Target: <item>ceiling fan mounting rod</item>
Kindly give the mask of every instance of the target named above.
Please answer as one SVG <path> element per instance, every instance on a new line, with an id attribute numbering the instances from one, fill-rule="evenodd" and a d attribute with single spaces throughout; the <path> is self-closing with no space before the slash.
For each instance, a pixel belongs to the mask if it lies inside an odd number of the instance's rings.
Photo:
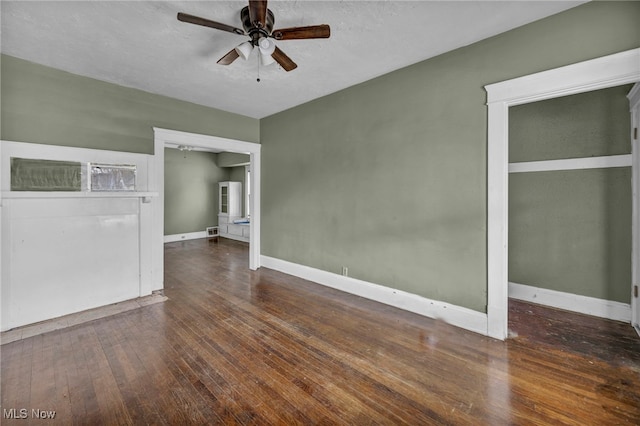
<path id="1" fill-rule="evenodd" d="M 250 7 L 246 6 L 241 10 L 240 14 L 243 27 L 246 33 L 250 34 L 255 31 L 260 31 L 267 36 L 272 32 L 275 21 L 275 17 L 271 10 L 267 9 L 265 18 L 266 22 L 262 23 L 258 21 L 252 22 L 250 15 L 249 8 Z"/>
<path id="2" fill-rule="evenodd" d="M 250 41 L 254 46 L 258 46 L 260 38 L 267 38 L 269 35 L 264 29 L 260 28 L 253 28 L 248 32 L 250 37 Z"/>

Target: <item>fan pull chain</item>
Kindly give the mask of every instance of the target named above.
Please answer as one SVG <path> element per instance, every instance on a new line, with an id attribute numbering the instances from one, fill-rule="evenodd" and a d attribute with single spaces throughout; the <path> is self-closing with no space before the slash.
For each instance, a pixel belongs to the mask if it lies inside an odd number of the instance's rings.
<path id="1" fill-rule="evenodd" d="M 257 57 L 258 67 L 257 66 L 258 73 L 257 82 L 258 82 L 262 81 L 260 79 L 260 56 L 258 53 Z"/>

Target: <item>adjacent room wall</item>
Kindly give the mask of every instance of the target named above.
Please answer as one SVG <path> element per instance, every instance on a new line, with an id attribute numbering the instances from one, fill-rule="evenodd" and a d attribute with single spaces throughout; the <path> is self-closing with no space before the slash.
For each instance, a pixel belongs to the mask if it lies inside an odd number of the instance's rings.
<path id="1" fill-rule="evenodd" d="M 630 304 L 631 271 L 631 167 L 620 168 L 517 173 L 509 175 L 509 281 L 530 286 Z M 629 103 L 626 96 L 632 85 L 623 86 L 513 107 L 509 111 L 510 162 L 519 162 L 627 154 L 631 153 Z"/>
<path id="2" fill-rule="evenodd" d="M 259 120 L 251 118 L 93 79 L 76 75 L 2 54 L 1 63 L 1 139 L 17 141 L 153 154 L 153 127 L 158 127 L 230 138 L 251 142 L 259 142 Z"/>
<path id="3" fill-rule="evenodd" d="M 631 89 L 632 84 L 615 87 L 511 107 L 509 111 L 509 163 L 519 162 L 627 154 L 631 154 L 630 131 L 630 111 L 629 102 L 626 96 Z"/>
<path id="4" fill-rule="evenodd" d="M 250 162 L 250 158 L 249 154 L 245 154 L 228 152 L 221 152 L 218 156 L 218 165 L 221 167 L 232 167 L 248 165 Z"/>
<path id="5" fill-rule="evenodd" d="M 185 153 L 175 149 L 165 148 L 165 212 L 164 235 L 180 235 L 206 231 L 206 227 L 218 225 L 218 183 L 222 181 L 237 181 L 242 183 L 244 192 L 245 178 L 245 166 L 229 167 L 221 165 L 220 156 L 231 153 L 216 153 L 193 151 Z M 245 203 L 243 196 L 242 203 L 243 212 Z"/>
<path id="6" fill-rule="evenodd" d="M 218 225 L 218 182 L 229 180 L 230 169 L 218 167 L 217 162 L 218 154 L 207 152 L 190 151 L 186 154 L 176 149 L 166 148 L 165 153 L 165 212 L 164 235 L 171 235 L 186 234 L 196 232 L 204 232 L 207 227 Z"/>
<path id="7" fill-rule="evenodd" d="M 640 43 L 640 2 L 592 2 L 506 33 L 386 75 L 261 120 L 263 213 L 262 254 L 338 274 L 345 265 L 353 277 L 486 313 L 487 294 L 486 243 L 486 170 L 487 121 L 485 85 L 638 47 Z"/>

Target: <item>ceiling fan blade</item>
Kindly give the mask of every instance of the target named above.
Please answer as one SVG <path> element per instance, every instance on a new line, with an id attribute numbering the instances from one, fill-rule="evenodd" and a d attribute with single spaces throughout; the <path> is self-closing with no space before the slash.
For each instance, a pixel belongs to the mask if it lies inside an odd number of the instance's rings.
<path id="1" fill-rule="evenodd" d="M 220 23 L 203 18 L 183 13 L 178 13 L 176 18 L 180 21 L 203 26 L 212 28 L 233 33 L 241 35 L 245 35 L 244 30 L 228 25 Z"/>
<path id="2" fill-rule="evenodd" d="M 234 48 L 216 62 L 219 64 L 222 65 L 229 65 L 239 57 L 239 55 L 235 48 Z"/>
<path id="3" fill-rule="evenodd" d="M 282 67 L 287 72 L 297 68 L 297 64 L 290 59 L 284 52 L 277 47 L 275 47 L 275 50 L 272 56 Z"/>
<path id="4" fill-rule="evenodd" d="M 260 28 L 264 28 L 266 24 L 267 4 L 267 0 L 249 0 L 249 14 L 251 23 L 253 23 Z M 255 24 L 256 22 L 260 24 Z"/>
<path id="5" fill-rule="evenodd" d="M 277 40 L 305 39 L 324 38 L 330 38 L 330 26 L 325 24 L 322 25 L 300 27 L 295 27 L 273 30 L 271 36 Z"/>

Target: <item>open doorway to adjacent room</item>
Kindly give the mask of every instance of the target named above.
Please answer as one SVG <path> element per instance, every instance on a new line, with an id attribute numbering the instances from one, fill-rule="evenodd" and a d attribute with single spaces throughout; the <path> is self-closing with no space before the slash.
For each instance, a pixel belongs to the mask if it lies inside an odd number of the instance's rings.
<path id="1" fill-rule="evenodd" d="M 509 143 L 510 109 L 516 106 L 635 83 L 640 80 L 640 48 L 486 86 L 488 97 L 488 289 L 487 322 L 488 334 L 502 340 L 508 336 L 509 256 L 509 173 L 521 167 L 510 164 Z M 637 198 L 638 178 L 637 161 L 638 153 L 636 140 L 630 153 L 587 158 L 585 170 L 608 168 L 632 167 L 631 174 L 627 169 L 626 173 L 631 180 L 632 192 L 632 211 L 631 223 L 633 246 L 631 261 L 632 281 L 636 281 L 638 263 L 638 207 Z M 634 90 L 636 95 L 630 94 L 633 126 L 637 127 L 637 86 Z M 631 297 L 630 309 L 631 323 L 638 324 L 637 298 Z M 560 166 L 562 171 L 573 158 L 562 158 L 553 163 L 553 167 Z M 599 176 L 600 182 L 624 179 L 624 176 Z M 537 186 L 545 187 L 553 184 L 537 182 Z M 628 292 L 633 288 L 628 282 Z"/>
<path id="2" fill-rule="evenodd" d="M 511 337 L 545 339 L 556 345 L 572 342 L 567 351 L 578 350 L 597 335 L 606 335 L 613 339 L 633 332 L 628 326 L 631 321 L 632 243 L 632 167 L 630 131 L 629 94 L 634 85 L 627 84 L 608 88 L 509 107 L 509 177 L 508 256 L 509 332 Z M 589 345 L 588 350 L 603 345 Z"/>
<path id="3" fill-rule="evenodd" d="M 260 145 L 255 143 L 155 128 L 155 178 L 160 200 L 155 206 L 153 232 L 157 250 L 154 254 L 154 275 L 158 281 L 163 277 L 164 250 L 165 236 L 168 228 L 170 234 L 177 225 L 168 221 L 173 221 L 172 211 L 168 216 L 165 212 L 167 196 L 172 200 L 174 193 L 188 192 L 187 184 L 179 182 L 177 188 L 173 187 L 176 182 L 165 181 L 165 165 L 170 168 L 172 159 L 178 163 L 177 168 L 181 170 L 179 161 L 191 158 L 200 168 L 211 169 L 205 177 L 194 177 L 195 181 L 200 179 L 196 193 L 188 196 L 195 200 L 194 204 L 204 211 L 201 225 L 195 237 L 207 238 L 207 227 L 220 227 L 218 214 L 223 214 L 220 188 L 226 182 L 236 182 L 240 188 L 238 202 L 239 208 L 234 217 L 227 216 L 225 231 L 230 236 L 236 237 L 235 227 L 240 228 L 241 238 L 234 238 L 240 244 L 249 244 L 247 267 L 253 270 L 258 269 L 260 265 L 259 253 L 260 239 Z M 184 170 L 185 174 L 194 173 L 193 166 Z M 252 188 L 245 197 L 245 187 Z M 175 206 L 178 210 L 186 207 L 181 205 Z M 228 203 L 228 197 L 223 203 Z M 186 206 L 189 210 L 192 206 Z"/>

